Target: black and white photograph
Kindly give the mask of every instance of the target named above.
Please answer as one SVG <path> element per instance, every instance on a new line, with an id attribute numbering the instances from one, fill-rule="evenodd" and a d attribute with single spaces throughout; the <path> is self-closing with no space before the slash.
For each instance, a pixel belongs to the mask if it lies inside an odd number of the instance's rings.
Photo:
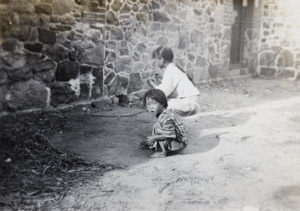
<path id="1" fill-rule="evenodd" d="M 0 211 L 300 211 L 300 0 L 0 0 Z"/>

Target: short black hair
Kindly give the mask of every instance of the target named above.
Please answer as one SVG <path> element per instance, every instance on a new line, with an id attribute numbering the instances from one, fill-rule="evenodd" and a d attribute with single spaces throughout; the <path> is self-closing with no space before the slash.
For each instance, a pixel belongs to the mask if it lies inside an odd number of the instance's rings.
<path id="1" fill-rule="evenodd" d="M 165 47 L 161 46 L 159 47 L 155 50 L 152 53 L 152 57 L 153 59 L 158 58 L 162 58 L 166 61 L 169 62 L 173 62 L 174 55 L 172 50 L 169 47 Z"/>
<path id="2" fill-rule="evenodd" d="M 143 100 L 143 104 L 146 108 L 146 98 L 150 98 L 162 104 L 164 108 L 167 108 L 168 106 L 167 98 L 164 92 L 158 89 L 152 89 L 148 90 L 144 95 Z"/>

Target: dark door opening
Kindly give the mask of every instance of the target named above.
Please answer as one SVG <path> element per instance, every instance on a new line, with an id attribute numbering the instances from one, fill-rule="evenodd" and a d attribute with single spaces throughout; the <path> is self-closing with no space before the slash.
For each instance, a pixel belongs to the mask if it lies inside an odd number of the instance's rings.
<path id="1" fill-rule="evenodd" d="M 231 44 L 230 55 L 230 69 L 237 69 L 241 67 L 243 55 L 243 49 L 244 33 L 245 29 L 244 24 L 245 15 L 244 10 L 242 3 L 243 0 L 233 0 L 234 11 L 236 12 L 236 15 L 234 23 L 232 26 Z"/>

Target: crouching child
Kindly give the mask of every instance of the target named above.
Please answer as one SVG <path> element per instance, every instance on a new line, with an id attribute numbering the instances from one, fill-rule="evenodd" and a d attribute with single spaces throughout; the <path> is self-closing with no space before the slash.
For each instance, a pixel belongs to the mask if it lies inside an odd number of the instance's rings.
<path id="1" fill-rule="evenodd" d="M 186 129 L 183 123 L 178 115 L 172 110 L 167 108 L 168 104 L 167 99 L 163 91 L 156 89 L 150 89 L 145 93 L 143 101 L 144 105 L 151 114 L 157 118 L 157 120 L 153 127 L 152 132 L 152 136 L 147 137 L 146 143 L 148 147 L 154 149 L 156 152 L 149 157 L 156 158 L 161 158 L 165 157 L 169 155 L 177 154 L 184 150 L 187 145 L 188 141 L 187 136 Z"/>

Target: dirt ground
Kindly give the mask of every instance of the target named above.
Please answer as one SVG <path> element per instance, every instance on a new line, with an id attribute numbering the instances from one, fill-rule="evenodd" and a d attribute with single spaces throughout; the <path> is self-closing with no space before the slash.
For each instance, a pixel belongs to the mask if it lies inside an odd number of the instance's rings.
<path id="1" fill-rule="evenodd" d="M 148 158 L 152 151 L 139 149 L 139 143 L 144 140 L 146 136 L 150 135 L 152 126 L 155 121 L 152 116 L 138 106 L 112 108 L 103 110 L 82 108 L 84 114 L 70 115 L 64 128 L 51 138 L 52 144 L 57 148 L 77 153 L 83 158 L 90 160 L 102 161 L 124 167 L 106 173 L 102 176 L 69 191 L 61 203 L 57 206 L 55 210 L 104 210 L 111 211 L 132 210 L 136 211 L 191 210 L 266 211 L 300 210 L 300 81 L 287 81 L 286 79 L 270 80 L 248 78 L 236 80 L 224 81 L 199 85 L 199 89 L 202 96 L 202 111 L 196 115 L 183 118 L 189 132 L 189 146 L 180 154 L 161 159 Z"/>

